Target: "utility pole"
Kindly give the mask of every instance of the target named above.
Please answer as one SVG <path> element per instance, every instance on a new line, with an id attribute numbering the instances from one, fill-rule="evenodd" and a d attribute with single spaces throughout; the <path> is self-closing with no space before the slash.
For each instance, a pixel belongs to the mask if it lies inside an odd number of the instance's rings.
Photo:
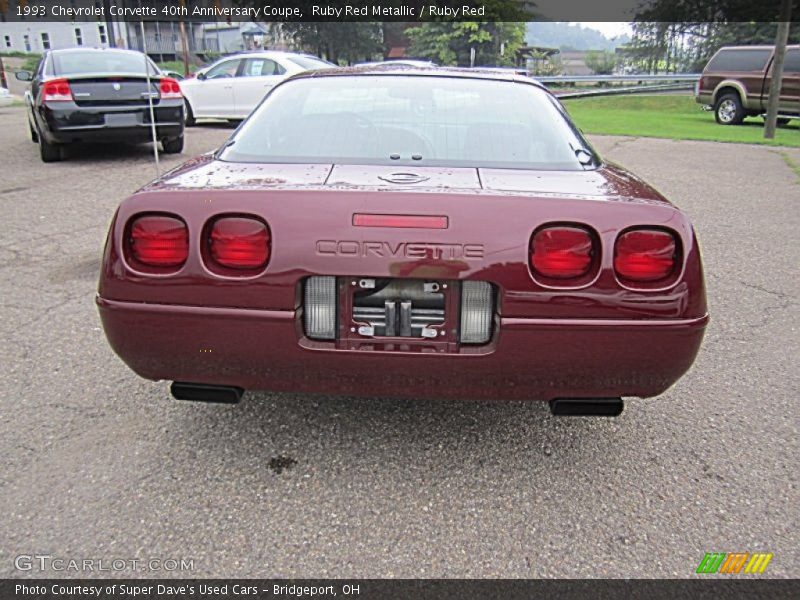
<path id="1" fill-rule="evenodd" d="M 782 0 L 775 44 L 775 50 L 773 62 L 764 134 L 764 139 L 773 139 L 775 134 L 783 74 L 783 68 L 790 25 L 791 13 L 791 0 Z"/>
<path id="2" fill-rule="evenodd" d="M 5 70 L 3 62 L 2 56 L 0 56 L 0 87 L 3 87 L 8 88 L 8 87 Z"/>
<path id="3" fill-rule="evenodd" d="M 110 13 L 110 0 L 103 0 L 104 12 L 106 16 L 105 20 L 107 37 L 109 47 L 114 48 L 117 46 L 116 41 L 116 34 L 114 25 L 112 17 Z"/>
<path id="4" fill-rule="evenodd" d="M 186 34 L 185 23 L 182 18 L 179 23 L 184 67 L 184 76 L 188 77 L 190 73 L 188 51 L 188 46 Z M 186 8 L 185 0 L 180 0 L 180 5 L 182 10 L 182 14 L 185 14 Z"/>

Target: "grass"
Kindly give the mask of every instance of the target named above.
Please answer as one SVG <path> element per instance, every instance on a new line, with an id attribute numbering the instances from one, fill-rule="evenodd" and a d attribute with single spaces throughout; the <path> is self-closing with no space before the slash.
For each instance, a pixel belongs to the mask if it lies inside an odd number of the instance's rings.
<path id="1" fill-rule="evenodd" d="M 18 51 L 4 51 L 0 52 L 0 56 L 4 57 L 8 57 L 23 58 L 32 57 L 41 58 L 41 53 L 30 53 Z"/>
<path id="2" fill-rule="evenodd" d="M 165 61 L 156 63 L 161 70 L 165 70 L 174 71 L 183 74 L 184 72 L 184 65 L 183 61 L 174 61 Z M 195 73 L 198 67 L 190 63 L 189 65 L 190 73 Z"/>
<path id="3" fill-rule="evenodd" d="M 0 56 L 7 58 L 9 57 L 14 58 L 20 58 L 25 59 L 20 68 L 22 70 L 33 71 L 41 58 L 41 54 L 33 53 L 27 53 L 16 51 L 11 52 L 6 52 L 0 53 Z M 7 64 L 6 67 L 8 69 Z"/>
<path id="4" fill-rule="evenodd" d="M 763 135 L 763 120 L 759 117 L 748 118 L 740 126 L 724 126 L 716 123 L 712 112 L 702 111 L 693 97 L 681 95 L 635 95 L 631 96 L 605 97 L 565 100 L 564 104 L 576 123 L 585 133 L 642 137 L 653 137 L 673 139 L 760 144 L 800 147 L 800 127 L 795 119 L 789 126 L 779 127 L 774 140 L 764 140 Z"/>

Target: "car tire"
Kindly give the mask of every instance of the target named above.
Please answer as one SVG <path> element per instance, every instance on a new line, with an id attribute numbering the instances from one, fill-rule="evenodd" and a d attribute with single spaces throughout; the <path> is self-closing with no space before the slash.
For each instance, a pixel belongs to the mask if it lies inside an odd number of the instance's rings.
<path id="1" fill-rule="evenodd" d="M 776 121 L 777 126 L 783 127 L 789 125 L 791 119 L 787 118 L 783 118 L 779 117 Z"/>
<path id="2" fill-rule="evenodd" d="M 39 136 L 33 126 L 29 120 L 29 127 L 31 140 L 34 144 L 39 142 Z"/>
<path id="3" fill-rule="evenodd" d="M 730 92 L 722 95 L 717 101 L 714 107 L 715 119 L 718 124 L 727 125 L 736 125 L 741 124 L 747 114 L 740 100 L 738 93 L 734 92 Z"/>
<path id="4" fill-rule="evenodd" d="M 161 141 L 162 146 L 164 154 L 178 154 L 182 152 L 184 147 L 184 137 L 182 134 L 180 137 L 169 139 L 165 139 Z"/>
<path id="5" fill-rule="evenodd" d="M 39 142 L 40 156 L 42 161 L 46 163 L 62 161 L 63 156 L 63 147 L 59 145 L 50 143 L 42 136 L 38 134 Z"/>
<path id="6" fill-rule="evenodd" d="M 194 126 L 197 123 L 190 105 L 188 101 L 185 100 L 184 114 L 185 120 L 185 126 L 190 127 Z"/>

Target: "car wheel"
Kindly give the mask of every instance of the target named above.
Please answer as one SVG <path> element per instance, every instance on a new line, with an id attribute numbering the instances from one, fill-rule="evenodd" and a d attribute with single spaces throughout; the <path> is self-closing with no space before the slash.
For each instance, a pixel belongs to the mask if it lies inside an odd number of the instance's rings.
<path id="1" fill-rule="evenodd" d="M 190 105 L 188 101 L 185 101 L 185 111 L 184 109 L 185 117 L 185 125 L 188 127 L 192 127 L 197 123 Z"/>
<path id="2" fill-rule="evenodd" d="M 184 136 L 181 135 L 180 137 L 171 139 L 165 139 L 161 141 L 162 146 L 164 154 L 177 154 L 182 152 L 184 147 Z"/>
<path id="3" fill-rule="evenodd" d="M 777 126 L 782 126 L 780 127 L 786 126 L 790 123 L 791 119 L 787 118 L 777 118 L 776 122 Z"/>
<path id="4" fill-rule="evenodd" d="M 716 122 L 725 125 L 732 125 L 741 124 L 747 114 L 744 108 L 737 93 L 728 93 L 721 96 L 718 100 L 714 109 Z"/>
<path id="5" fill-rule="evenodd" d="M 38 134 L 39 142 L 40 156 L 42 161 L 46 163 L 60 161 L 63 157 L 63 148 L 59 145 L 50 143 L 42 136 Z"/>

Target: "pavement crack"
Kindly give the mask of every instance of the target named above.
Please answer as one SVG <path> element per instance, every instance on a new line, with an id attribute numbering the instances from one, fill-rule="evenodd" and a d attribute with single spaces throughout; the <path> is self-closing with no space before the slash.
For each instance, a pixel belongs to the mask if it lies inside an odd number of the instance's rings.
<path id="1" fill-rule="evenodd" d="M 610 153 L 618 149 L 623 145 L 635 142 L 639 140 L 639 137 L 625 137 L 615 141 L 612 145 L 607 152 Z"/>
<path id="2" fill-rule="evenodd" d="M 740 284 L 746 287 L 784 299 L 793 300 L 795 299 L 795 296 L 790 294 L 769 289 L 759 285 L 755 284 L 751 284 L 745 281 L 739 280 Z"/>

